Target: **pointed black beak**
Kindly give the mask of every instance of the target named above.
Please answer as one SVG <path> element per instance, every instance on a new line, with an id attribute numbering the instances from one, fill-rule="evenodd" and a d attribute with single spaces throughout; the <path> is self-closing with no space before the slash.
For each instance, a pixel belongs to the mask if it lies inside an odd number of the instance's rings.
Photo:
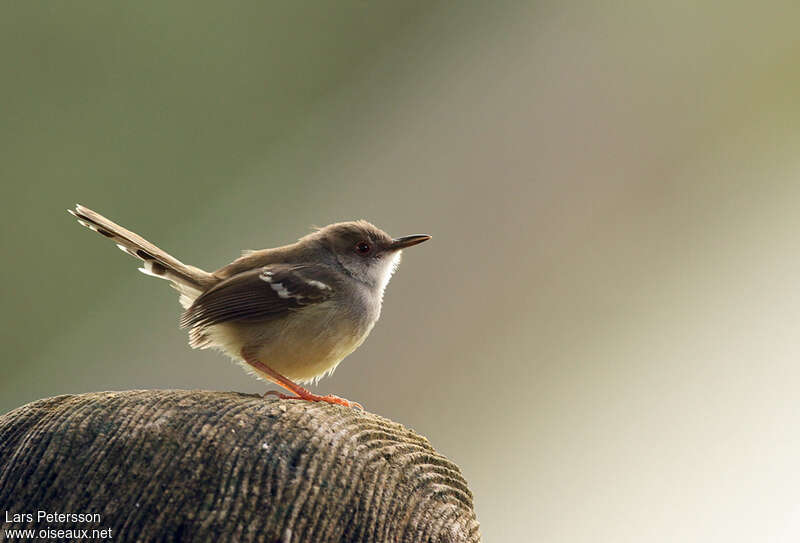
<path id="1" fill-rule="evenodd" d="M 391 245 L 390 244 L 390 249 L 397 250 L 402 249 L 413 246 L 428 240 L 431 239 L 431 235 L 410 235 L 394 239 Z"/>

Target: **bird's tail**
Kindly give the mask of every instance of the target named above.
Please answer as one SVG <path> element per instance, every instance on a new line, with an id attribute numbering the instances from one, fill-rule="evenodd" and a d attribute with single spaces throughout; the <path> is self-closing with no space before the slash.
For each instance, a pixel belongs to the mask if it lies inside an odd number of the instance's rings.
<path id="1" fill-rule="evenodd" d="M 78 204 L 74 209 L 68 209 L 69 213 L 76 217 L 80 224 L 114 241 L 121 250 L 130 255 L 141 260 L 144 265 L 138 270 L 148 275 L 168 280 L 174 288 L 180 292 L 180 303 L 186 309 L 198 295 L 218 281 L 212 274 L 195 267 L 184 264 L 175 258 L 138 235 L 115 223 L 98 213 Z"/>

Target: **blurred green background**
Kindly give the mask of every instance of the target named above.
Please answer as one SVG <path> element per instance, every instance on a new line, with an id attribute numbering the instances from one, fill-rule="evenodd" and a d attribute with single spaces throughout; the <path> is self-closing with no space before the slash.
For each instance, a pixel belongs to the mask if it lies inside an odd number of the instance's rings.
<path id="1" fill-rule="evenodd" d="M 800 537 L 800 251 L 800 36 L 796 3 L 571 3 L 391 2 L 114 3 L 98 2 L 5 2 L 0 9 L 1 106 L 0 167 L 4 208 L 0 412 L 50 395 L 110 389 L 179 387 L 259 392 L 266 389 L 217 352 L 191 351 L 177 325 L 179 306 L 167 284 L 137 274 L 134 261 L 74 223 L 64 210 L 78 201 L 137 231 L 191 265 L 215 270 L 244 250 L 286 243 L 330 221 L 366 217 L 394 235 L 427 232 L 435 239 L 409 252 L 387 291 L 383 316 L 368 341 L 315 389 L 360 401 L 369 409 L 415 428 L 461 466 L 470 483 L 485 541 L 797 541 Z"/>

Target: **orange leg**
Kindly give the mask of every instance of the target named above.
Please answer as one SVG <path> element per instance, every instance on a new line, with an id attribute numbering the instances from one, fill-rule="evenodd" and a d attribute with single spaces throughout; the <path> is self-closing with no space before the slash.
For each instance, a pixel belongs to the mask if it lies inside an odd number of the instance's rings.
<path id="1" fill-rule="evenodd" d="M 345 399 L 332 395 L 321 396 L 316 395 L 270 368 L 261 362 L 257 360 L 243 349 L 241 354 L 244 360 L 273 382 L 278 385 L 293 393 L 294 395 L 283 394 L 275 391 L 268 391 L 264 395 L 275 395 L 282 399 L 299 399 L 316 402 L 320 401 L 333 404 L 341 405 L 347 407 L 356 407 L 363 410 L 363 408 L 358 402 L 351 402 Z"/>

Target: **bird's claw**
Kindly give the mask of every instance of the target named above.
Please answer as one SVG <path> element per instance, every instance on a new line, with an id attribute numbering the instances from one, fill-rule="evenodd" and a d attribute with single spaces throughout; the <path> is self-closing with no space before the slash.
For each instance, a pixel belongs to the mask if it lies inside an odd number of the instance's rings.
<path id="1" fill-rule="evenodd" d="M 357 408 L 364 411 L 363 407 L 360 403 L 347 400 L 334 395 L 319 396 L 314 394 L 300 395 L 285 394 L 271 390 L 265 392 L 262 396 L 274 395 L 281 399 L 302 400 L 316 402 L 322 402 L 349 407 Z"/>
<path id="2" fill-rule="evenodd" d="M 325 396 L 317 396 L 314 401 L 321 401 L 333 404 L 340 405 L 347 407 L 352 407 L 357 408 L 364 411 L 363 406 L 357 402 L 353 402 L 337 396 L 333 395 L 327 395 Z"/>

